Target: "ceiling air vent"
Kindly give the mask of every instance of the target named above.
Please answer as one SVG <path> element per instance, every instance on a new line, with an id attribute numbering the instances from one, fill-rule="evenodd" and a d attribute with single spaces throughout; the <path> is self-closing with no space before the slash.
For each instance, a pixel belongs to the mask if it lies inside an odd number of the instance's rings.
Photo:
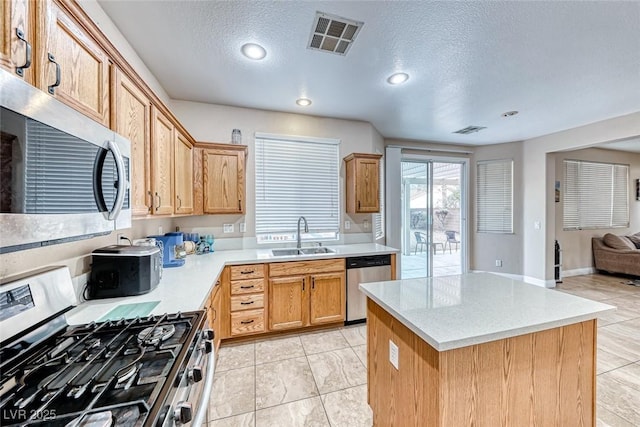
<path id="1" fill-rule="evenodd" d="M 486 127 L 480 126 L 469 126 L 454 132 L 452 133 L 462 134 L 464 135 L 474 133 L 484 129 L 486 129 Z"/>
<path id="2" fill-rule="evenodd" d="M 354 41 L 364 23 L 320 12 L 316 13 L 307 48 L 341 55 L 345 55 Z"/>

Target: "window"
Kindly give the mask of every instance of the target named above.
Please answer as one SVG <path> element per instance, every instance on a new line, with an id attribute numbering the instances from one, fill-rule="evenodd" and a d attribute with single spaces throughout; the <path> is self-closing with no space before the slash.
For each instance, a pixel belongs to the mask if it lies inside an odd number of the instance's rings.
<path id="1" fill-rule="evenodd" d="M 380 212 L 373 216 L 375 240 L 383 238 L 385 234 L 385 217 L 384 194 L 385 181 L 384 176 L 384 158 L 382 158 L 379 163 L 379 194 Z"/>
<path id="2" fill-rule="evenodd" d="M 304 216 L 308 223 L 309 233 L 302 234 L 302 240 L 338 240 L 340 216 L 339 207 L 339 140 L 299 137 L 292 137 L 256 133 L 256 235 L 258 243 L 266 243 L 292 241 L 297 240 L 297 225 L 299 217 Z"/>
<path id="3" fill-rule="evenodd" d="M 563 224 L 563 229 L 568 230 L 625 227 L 629 227 L 629 165 L 590 162 L 574 160 L 564 160 L 564 172 L 565 184 Z"/>
<path id="4" fill-rule="evenodd" d="M 481 161 L 477 163 L 477 186 L 476 203 L 477 231 L 489 233 L 513 233 L 513 160 L 499 160 Z"/>

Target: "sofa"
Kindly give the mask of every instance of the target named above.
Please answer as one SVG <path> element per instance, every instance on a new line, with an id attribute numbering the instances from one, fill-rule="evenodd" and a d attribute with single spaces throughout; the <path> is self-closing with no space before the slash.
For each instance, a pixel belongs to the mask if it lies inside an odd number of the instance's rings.
<path id="1" fill-rule="evenodd" d="M 601 238 L 592 238 L 592 244 L 595 268 L 600 271 L 605 271 L 611 273 L 617 273 L 635 276 L 640 276 L 640 232 L 630 236 L 617 236 L 609 233 Z"/>

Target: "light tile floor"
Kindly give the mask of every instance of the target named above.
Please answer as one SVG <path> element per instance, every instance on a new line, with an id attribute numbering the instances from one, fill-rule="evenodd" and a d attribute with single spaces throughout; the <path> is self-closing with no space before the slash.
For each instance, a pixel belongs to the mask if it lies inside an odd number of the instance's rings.
<path id="1" fill-rule="evenodd" d="M 371 427 L 372 413 L 366 402 L 366 326 L 352 326 L 334 330 L 275 338 L 237 345 L 225 345 L 220 349 L 210 407 L 208 427 L 261 427 L 265 426 L 294 427 L 328 426 L 337 427 Z M 597 387 L 597 426 L 624 427 L 640 426 L 640 288 L 627 285 L 628 280 L 612 276 L 589 275 L 566 278 L 557 290 L 618 306 L 617 311 L 603 315 L 598 324 Z"/>

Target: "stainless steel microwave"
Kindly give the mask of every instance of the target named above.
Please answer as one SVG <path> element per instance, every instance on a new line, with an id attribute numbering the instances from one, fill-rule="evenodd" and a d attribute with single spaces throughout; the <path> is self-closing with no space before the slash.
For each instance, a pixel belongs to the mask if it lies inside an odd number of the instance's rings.
<path id="1" fill-rule="evenodd" d="M 115 230 L 131 227 L 131 216 L 129 188 L 131 147 L 129 141 L 6 71 L 0 69 L 0 254 L 108 234 Z"/>

